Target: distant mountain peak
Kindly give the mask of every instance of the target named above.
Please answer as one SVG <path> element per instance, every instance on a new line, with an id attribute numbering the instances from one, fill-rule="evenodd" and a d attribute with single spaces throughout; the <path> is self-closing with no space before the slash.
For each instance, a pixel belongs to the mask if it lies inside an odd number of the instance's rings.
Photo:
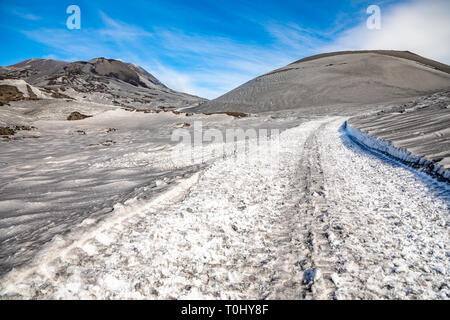
<path id="1" fill-rule="evenodd" d="M 174 108 L 194 106 L 205 101 L 204 99 L 169 89 L 156 78 L 142 67 L 116 59 L 109 59 L 102 56 L 85 61 L 68 62 L 49 59 L 29 59 L 7 67 L 0 67 L 0 79 L 21 79 L 34 86 L 54 90 L 61 90 L 61 94 L 68 95 L 67 89 L 73 89 L 72 97 L 76 99 L 91 99 L 97 102 L 118 105 L 131 108 L 165 108 L 170 107 Z"/>
<path id="2" fill-rule="evenodd" d="M 39 59 L 33 58 L 8 66 L 9 67 L 15 68 L 32 69 L 38 70 L 40 71 L 44 69 L 54 68 L 68 64 L 68 62 L 59 60 L 49 59 Z"/>

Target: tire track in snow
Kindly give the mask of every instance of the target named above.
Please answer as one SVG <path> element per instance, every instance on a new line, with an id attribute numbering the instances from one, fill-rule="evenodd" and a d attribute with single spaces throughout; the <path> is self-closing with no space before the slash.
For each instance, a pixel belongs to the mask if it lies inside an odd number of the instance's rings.
<path id="1" fill-rule="evenodd" d="M 317 138 L 327 124 L 323 123 L 309 134 L 297 158 L 297 166 L 293 175 L 291 174 L 290 187 L 283 216 L 285 221 L 276 233 L 276 237 L 284 242 L 280 241 L 275 245 L 281 249 L 276 253 L 279 260 L 276 266 L 276 271 L 274 288 L 268 299 L 328 299 L 333 298 L 333 291 L 335 287 L 331 279 L 331 275 L 335 269 L 330 246 L 327 237 L 327 226 L 328 207 L 324 185 L 324 178 L 321 166 L 321 156 Z"/>
<path id="2" fill-rule="evenodd" d="M 302 284 L 306 287 L 305 298 L 318 299 L 328 299 L 333 298 L 333 294 L 335 287 L 331 279 L 331 275 L 335 270 L 335 263 L 333 260 L 333 253 L 328 240 L 328 206 L 324 181 L 324 173 L 321 166 L 322 156 L 319 149 L 318 135 L 321 134 L 324 128 L 327 124 L 322 124 L 318 129 L 309 136 L 305 144 L 304 164 L 303 165 L 305 173 L 302 177 L 304 181 L 305 189 L 305 209 L 306 220 L 304 224 L 304 234 L 307 233 L 307 241 L 310 252 L 308 256 L 310 264 L 302 267 L 310 267 L 304 271 Z"/>

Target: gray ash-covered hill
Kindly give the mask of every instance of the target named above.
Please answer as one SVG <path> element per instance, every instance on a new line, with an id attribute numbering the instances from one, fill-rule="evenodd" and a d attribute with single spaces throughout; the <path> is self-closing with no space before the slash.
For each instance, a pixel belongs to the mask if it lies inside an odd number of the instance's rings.
<path id="1" fill-rule="evenodd" d="M 162 108 L 173 108 L 192 107 L 206 101 L 202 98 L 175 91 L 167 87 L 147 71 L 140 67 L 130 63 L 125 63 L 118 60 L 102 58 L 97 58 L 87 61 L 68 62 L 46 59 L 31 59 L 6 67 L 0 67 L 0 79 L 19 79 L 49 94 L 55 98 L 72 98 L 76 100 L 121 106 L 125 107 L 149 109 Z"/>
<path id="2" fill-rule="evenodd" d="M 256 78 L 244 84 L 216 99 L 207 102 L 190 110 L 201 112 L 235 111 L 240 112 L 254 113 L 292 109 L 308 109 L 315 106 L 317 112 L 323 109 L 325 114 L 333 106 L 340 109 L 358 107 L 398 101 L 450 89 L 450 66 L 428 59 L 406 51 L 352 51 L 328 53 L 305 58 Z"/>

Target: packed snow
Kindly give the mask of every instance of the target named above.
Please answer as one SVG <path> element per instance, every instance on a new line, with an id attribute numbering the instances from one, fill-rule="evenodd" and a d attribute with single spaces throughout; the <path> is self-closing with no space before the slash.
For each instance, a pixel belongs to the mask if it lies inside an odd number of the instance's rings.
<path id="1" fill-rule="evenodd" d="M 44 141 L 55 148 L 50 158 L 42 156 L 46 151 L 39 149 L 12 164 L 8 158 L 19 145 L 9 146 L 11 153 L 3 153 L 0 162 L 9 162 L 1 171 L 9 181 L 2 185 L 1 239 L 32 236 L 40 237 L 48 231 L 53 237 L 26 263 L 5 274 L 0 281 L 0 298 L 17 299 L 205 299 L 348 299 L 449 299 L 449 260 L 448 218 L 450 195 L 449 187 L 356 145 L 340 128 L 346 119 L 341 117 L 314 119 L 294 127 L 285 124 L 279 138 L 279 153 L 260 149 L 268 147 L 251 140 L 254 146 L 239 153 L 231 153 L 207 163 L 169 170 L 160 164 L 153 166 L 159 156 L 168 155 L 170 145 L 157 132 L 175 128 L 181 116 L 163 114 L 147 116 L 159 118 L 150 124 L 122 121 L 111 139 L 118 142 L 108 147 L 96 145 L 91 152 L 88 145 L 100 139 L 98 135 L 89 136 L 89 130 L 104 130 L 101 116 L 79 121 L 80 130 L 87 130 L 87 135 L 74 135 L 70 142 Z M 61 206 L 61 217 L 73 229 L 69 233 L 63 223 L 54 223 L 55 230 L 44 222 L 56 213 L 48 210 L 48 203 Z M 227 128 L 234 120 L 218 114 L 212 118 L 201 116 L 211 127 L 215 123 Z M 143 126 L 137 135 L 128 136 L 121 126 Z M 74 130 L 79 128 L 58 127 L 58 122 L 48 122 L 49 130 Z M 4 217 L 12 210 L 24 210 L 20 216 Z M 78 159 L 64 152 L 73 146 Z M 29 229 L 33 223 L 42 225 L 30 234 Z M 27 188 L 35 192 L 35 200 L 26 193 Z M 2 248 L 13 245 L 13 240 L 2 243 Z M 96 211 L 107 211 L 97 220 Z M 30 247 L 39 241 L 30 237 Z M 154 134 L 151 144 L 145 137 Z"/>
<path id="2" fill-rule="evenodd" d="M 450 170 L 443 167 L 439 164 L 434 164 L 422 156 L 414 154 L 410 151 L 404 148 L 396 148 L 390 141 L 386 141 L 372 136 L 367 133 L 360 130 L 356 129 L 350 125 L 346 124 L 345 125 L 347 132 L 350 136 L 360 143 L 366 146 L 391 156 L 396 159 L 400 160 L 415 167 L 419 166 L 421 169 L 425 170 L 431 167 L 433 169 L 429 169 L 429 173 L 433 174 L 446 179 L 450 179 Z"/>

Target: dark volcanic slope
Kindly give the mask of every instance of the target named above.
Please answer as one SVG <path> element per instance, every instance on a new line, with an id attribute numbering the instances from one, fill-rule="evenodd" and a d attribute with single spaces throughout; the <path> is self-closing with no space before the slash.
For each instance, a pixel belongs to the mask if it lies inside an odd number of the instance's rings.
<path id="1" fill-rule="evenodd" d="M 20 79 L 25 81 L 29 84 L 48 92 L 71 97 L 79 100 L 118 105 L 126 107 L 151 109 L 158 108 L 176 108 L 196 106 L 206 100 L 201 98 L 169 89 L 151 74 L 139 66 L 112 59 L 96 58 L 88 61 L 79 61 L 71 63 L 62 61 L 43 59 L 32 59 L 7 67 L 0 67 L 0 79 Z"/>
<path id="2" fill-rule="evenodd" d="M 443 90 L 450 89 L 450 67 L 444 64 L 424 58 L 409 52 L 391 51 L 361 51 L 359 52 L 339 52 L 319 55 L 303 59 L 256 78 L 214 100 L 205 103 L 194 109 L 194 111 L 235 111 L 255 113 L 267 111 L 339 105 L 365 105 L 388 102 L 425 95 Z"/>
<path id="3" fill-rule="evenodd" d="M 49 75 L 61 68 L 69 64 L 68 62 L 58 60 L 46 59 L 29 59 L 7 67 L 0 67 L 0 78 L 5 78 L 20 79 L 27 80 L 27 82 L 31 83 L 33 79 Z"/>
<path id="4" fill-rule="evenodd" d="M 49 70 L 66 65 L 69 63 L 67 62 L 58 60 L 48 59 L 30 59 L 18 63 L 11 66 L 10 67 L 25 69 L 33 69 L 39 71 Z"/>

